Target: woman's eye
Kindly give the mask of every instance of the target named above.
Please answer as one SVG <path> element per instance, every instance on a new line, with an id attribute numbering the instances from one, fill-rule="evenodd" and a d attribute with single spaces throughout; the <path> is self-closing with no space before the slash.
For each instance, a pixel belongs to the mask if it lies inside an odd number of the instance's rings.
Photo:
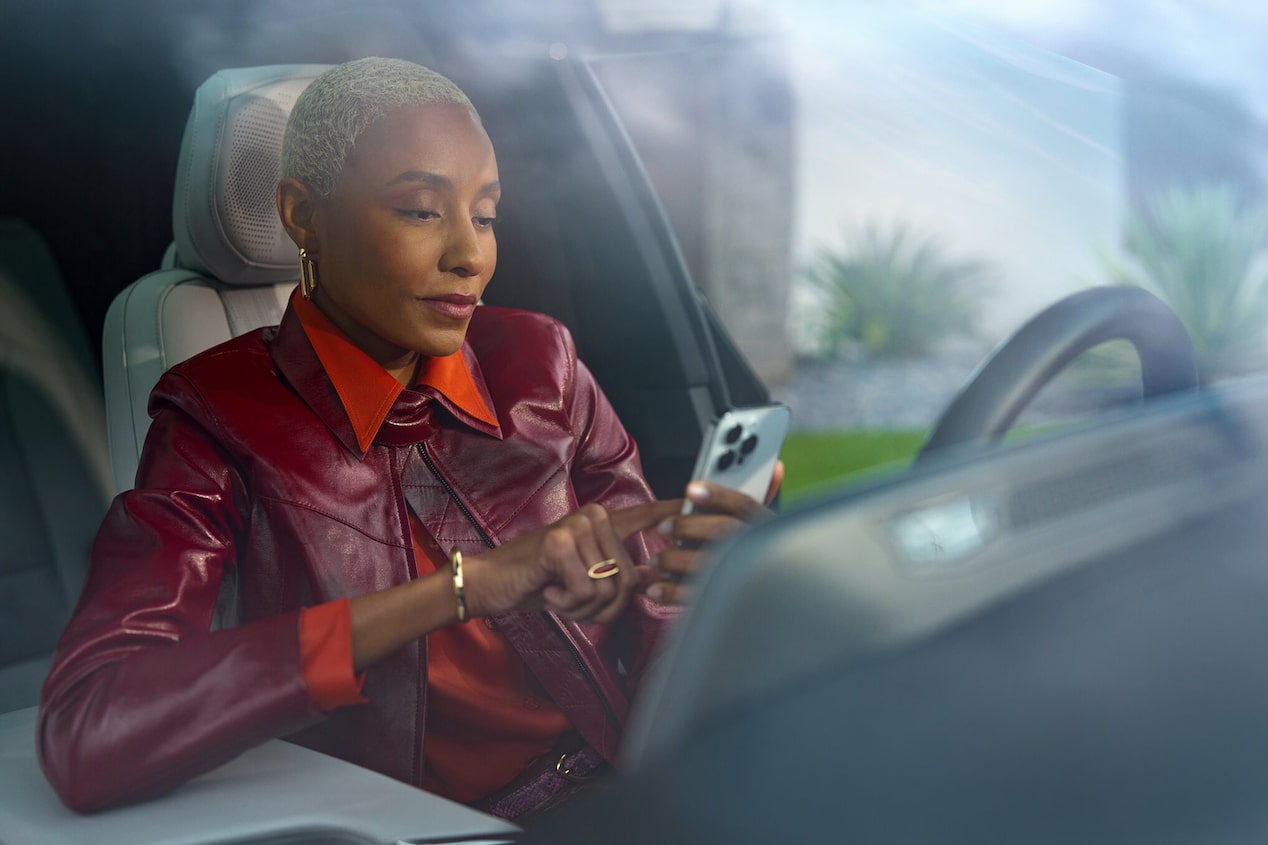
<path id="1" fill-rule="evenodd" d="M 408 216 L 423 220 L 438 218 L 439 214 L 433 211 L 422 209 L 405 209 L 401 212 L 407 216 Z"/>
<path id="2" fill-rule="evenodd" d="M 497 219 L 498 218 L 490 216 L 488 217 L 476 217 L 472 218 L 476 226 L 483 229 L 492 228 Z"/>

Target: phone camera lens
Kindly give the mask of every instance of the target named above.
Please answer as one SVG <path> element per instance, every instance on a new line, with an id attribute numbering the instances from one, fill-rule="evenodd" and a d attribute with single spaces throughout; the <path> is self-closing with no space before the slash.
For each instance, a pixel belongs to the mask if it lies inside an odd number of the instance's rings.
<path id="1" fill-rule="evenodd" d="M 735 463 L 736 455 L 734 451 L 728 449 L 718 458 L 717 465 L 719 471 L 726 471 Z"/>
<path id="2" fill-rule="evenodd" d="M 756 448 L 758 444 L 758 436 L 753 434 L 745 438 L 740 447 L 741 455 L 746 456 L 752 453 Z"/>
<path id="3" fill-rule="evenodd" d="M 729 446 L 735 444 L 740 438 L 743 432 L 741 425 L 736 425 L 726 432 L 725 441 Z"/>

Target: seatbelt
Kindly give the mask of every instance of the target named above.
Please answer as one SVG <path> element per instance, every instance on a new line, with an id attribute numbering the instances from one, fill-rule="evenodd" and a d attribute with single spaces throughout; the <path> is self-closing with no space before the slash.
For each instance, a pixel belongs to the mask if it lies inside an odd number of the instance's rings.
<path id="1" fill-rule="evenodd" d="M 286 297 L 282 293 L 283 288 L 290 290 L 288 285 L 269 284 L 262 286 L 239 287 L 221 289 L 221 298 L 231 334 L 235 337 L 261 327 L 277 325 L 285 308 Z"/>

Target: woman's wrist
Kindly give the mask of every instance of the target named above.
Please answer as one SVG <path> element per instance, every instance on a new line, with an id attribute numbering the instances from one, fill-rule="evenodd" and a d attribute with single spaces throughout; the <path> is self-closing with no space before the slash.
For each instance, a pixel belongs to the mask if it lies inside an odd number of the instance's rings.
<path id="1" fill-rule="evenodd" d="M 519 602 L 514 597 L 514 578 L 508 584 L 505 569 L 498 567 L 491 558 L 492 551 L 474 555 L 465 555 L 462 561 L 464 602 L 468 619 L 491 615 L 517 609 Z"/>
<path id="2" fill-rule="evenodd" d="M 354 665 L 357 671 L 367 668 L 401 647 L 439 629 L 458 622 L 452 575 L 447 567 L 408 582 L 372 593 L 352 598 L 350 602 Z M 464 563 L 464 575 L 468 568 Z"/>

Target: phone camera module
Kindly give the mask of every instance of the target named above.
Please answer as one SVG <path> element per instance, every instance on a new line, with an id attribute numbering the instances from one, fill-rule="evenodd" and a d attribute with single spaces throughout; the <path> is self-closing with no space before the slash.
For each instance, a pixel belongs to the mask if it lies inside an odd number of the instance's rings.
<path id="1" fill-rule="evenodd" d="M 742 426 L 737 424 L 727 431 L 724 439 L 726 444 L 733 445 L 740 440 L 743 433 Z"/>
<path id="2" fill-rule="evenodd" d="M 728 449 L 717 459 L 717 467 L 719 471 L 726 471 L 735 463 L 736 457 L 736 453 Z"/>
<path id="3" fill-rule="evenodd" d="M 758 436 L 755 434 L 751 434 L 740 444 L 740 452 L 742 456 L 747 456 L 753 452 L 757 447 L 759 440 Z"/>

